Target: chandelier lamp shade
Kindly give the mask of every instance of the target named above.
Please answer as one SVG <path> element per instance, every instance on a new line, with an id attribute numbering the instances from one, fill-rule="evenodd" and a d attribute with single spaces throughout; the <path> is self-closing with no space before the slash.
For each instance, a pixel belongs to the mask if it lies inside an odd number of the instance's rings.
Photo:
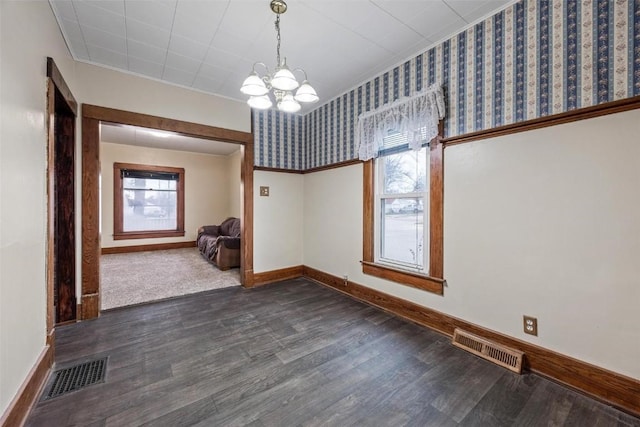
<path id="1" fill-rule="evenodd" d="M 277 35 L 277 67 L 272 75 L 267 65 L 261 62 L 256 62 L 251 73 L 244 81 L 240 89 L 242 93 L 250 97 L 247 102 L 251 108 L 260 109 L 270 109 L 273 105 L 272 96 L 275 100 L 277 109 L 284 112 L 295 113 L 301 109 L 301 103 L 315 103 L 319 98 L 315 90 L 308 82 L 306 72 L 300 68 L 290 70 L 286 62 L 286 57 L 281 62 L 280 51 L 281 38 L 280 33 L 280 15 L 286 12 L 287 6 L 283 0 L 272 0 L 269 7 L 276 15 L 275 27 Z M 294 76 L 295 71 L 303 75 L 302 83 Z M 263 67 L 261 76 L 258 71 L 259 66 Z"/>

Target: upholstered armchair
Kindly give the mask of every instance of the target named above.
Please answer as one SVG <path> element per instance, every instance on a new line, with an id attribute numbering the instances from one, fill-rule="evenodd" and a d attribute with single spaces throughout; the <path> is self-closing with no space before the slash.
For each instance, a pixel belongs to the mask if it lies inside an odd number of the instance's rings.
<path id="1" fill-rule="evenodd" d="M 203 257 L 215 265 L 221 270 L 227 270 L 230 268 L 240 266 L 240 253 L 241 249 L 240 240 L 240 219 L 232 217 L 228 218 L 219 225 L 209 225 L 203 226 L 198 229 L 197 238 L 196 242 L 199 250 Z"/>

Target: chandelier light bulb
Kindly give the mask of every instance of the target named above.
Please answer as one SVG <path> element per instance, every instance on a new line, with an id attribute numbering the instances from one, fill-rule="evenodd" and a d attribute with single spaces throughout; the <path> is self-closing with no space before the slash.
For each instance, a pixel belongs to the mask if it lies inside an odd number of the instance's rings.
<path id="1" fill-rule="evenodd" d="M 257 72 L 254 71 L 245 79 L 241 88 L 241 92 L 247 95 L 254 96 L 259 96 L 267 94 L 269 90 L 262 79 L 258 76 Z"/>
<path id="2" fill-rule="evenodd" d="M 296 89 L 299 85 L 299 84 L 292 72 L 289 69 L 286 64 L 286 57 L 282 64 L 277 70 L 271 81 L 271 86 L 276 89 L 286 91 L 290 91 Z"/>
<path id="3" fill-rule="evenodd" d="M 271 107 L 273 105 L 271 100 L 269 96 L 265 94 L 264 95 L 258 96 L 251 96 L 247 102 L 248 104 L 251 108 L 262 109 L 267 109 Z"/>
<path id="4" fill-rule="evenodd" d="M 294 113 L 301 109 L 301 105 L 296 101 L 291 93 L 287 93 L 277 105 L 278 109 L 285 112 Z"/>
<path id="5" fill-rule="evenodd" d="M 299 102 L 310 103 L 315 102 L 319 100 L 319 98 L 314 88 L 309 84 L 307 80 L 305 80 L 296 92 L 294 99 Z"/>

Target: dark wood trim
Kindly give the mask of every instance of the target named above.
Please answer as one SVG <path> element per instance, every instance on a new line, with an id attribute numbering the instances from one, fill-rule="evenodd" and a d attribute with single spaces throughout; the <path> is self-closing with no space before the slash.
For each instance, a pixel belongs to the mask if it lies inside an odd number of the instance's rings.
<path id="1" fill-rule="evenodd" d="M 306 174 L 309 173 L 313 173 L 332 169 L 344 167 L 362 163 L 362 161 L 358 159 L 349 160 L 340 162 L 328 165 L 316 167 L 304 170 L 302 173 Z"/>
<path id="2" fill-rule="evenodd" d="M 258 273 L 254 273 L 254 281 L 253 286 L 258 286 L 267 284 L 283 280 L 292 279 L 300 277 L 303 275 L 303 265 L 291 267 L 281 269 Z"/>
<path id="3" fill-rule="evenodd" d="M 51 347 L 52 349 L 52 351 L 55 355 L 55 339 L 56 331 L 54 328 L 53 330 L 47 333 L 46 340 L 46 345 Z"/>
<path id="4" fill-rule="evenodd" d="M 99 125 L 101 121 L 138 126 L 174 132 L 200 138 L 240 144 L 242 155 L 241 179 L 244 187 L 242 191 L 243 202 L 242 225 L 241 281 L 243 285 L 252 284 L 253 272 L 253 133 L 220 128 L 172 119 L 164 118 L 91 105 L 82 104 L 83 121 L 82 128 L 83 162 L 82 209 L 83 230 L 82 241 L 83 266 L 82 273 L 82 319 L 90 319 L 98 316 L 100 308 L 99 271 L 100 242 L 98 225 L 100 196 L 97 184 L 100 178 L 99 137 Z M 85 162 L 87 156 L 90 160 Z"/>
<path id="5" fill-rule="evenodd" d="M 252 109 L 251 114 L 251 137 L 249 142 L 241 145 L 241 196 L 242 200 L 241 211 L 241 239 L 242 243 L 241 258 L 240 277 L 242 286 L 247 287 L 252 287 L 254 282 L 253 263 L 253 256 L 254 236 L 253 232 L 254 216 L 254 146 L 253 142 L 254 124 L 254 115 Z"/>
<path id="6" fill-rule="evenodd" d="M 84 320 L 86 320 L 98 317 L 100 310 L 100 293 L 94 293 L 92 294 L 83 294 L 81 300 L 82 301 L 80 305 L 82 310 L 81 317 Z"/>
<path id="7" fill-rule="evenodd" d="M 434 293 L 439 295 L 443 295 L 444 280 L 427 276 L 421 274 L 393 268 L 388 266 L 365 261 L 361 261 L 363 273 L 369 275 L 398 283 L 407 286 L 412 287 Z"/>
<path id="8" fill-rule="evenodd" d="M 304 174 L 305 172 L 301 170 L 288 169 L 282 168 L 278 168 L 259 166 L 254 166 L 254 171 L 259 171 L 276 172 L 281 173 L 300 174 Z"/>
<path id="9" fill-rule="evenodd" d="M 54 356 L 53 346 L 46 345 L 11 402 L 0 419 L 0 426 L 22 426 L 35 403 L 42 389 L 45 384 L 50 370 L 53 364 Z"/>
<path id="10" fill-rule="evenodd" d="M 542 117 L 489 129 L 446 138 L 442 140 L 446 146 L 471 142 L 484 139 L 508 135 L 572 122 L 636 109 L 640 108 L 640 96 L 633 97 L 569 111 L 549 116 Z"/>
<path id="11" fill-rule="evenodd" d="M 444 148 L 441 137 L 437 136 L 429 144 L 430 155 L 429 178 L 430 185 L 429 194 L 429 219 L 430 223 L 429 234 L 429 274 L 425 275 L 402 270 L 376 263 L 374 249 L 375 223 L 374 219 L 375 207 L 375 189 L 376 183 L 375 164 L 373 159 L 363 163 L 363 258 L 361 262 L 363 273 L 438 294 L 443 295 L 444 274 L 443 269 L 444 259 L 443 255 L 444 181 Z M 443 126 L 441 121 L 439 127 L 442 134 Z"/>
<path id="12" fill-rule="evenodd" d="M 76 201 L 75 192 L 76 184 L 75 180 L 76 156 L 76 117 L 68 107 L 57 88 L 55 92 L 55 108 L 54 141 L 53 153 L 55 157 L 54 162 L 51 166 L 54 170 L 54 202 L 52 206 L 54 219 L 53 227 L 54 237 L 54 255 L 53 259 L 55 304 L 55 323 L 75 321 L 76 317 L 76 238 Z"/>
<path id="13" fill-rule="evenodd" d="M 81 302 L 83 311 L 82 319 L 90 319 L 98 316 L 99 310 L 99 304 L 86 304 L 87 296 L 99 293 L 100 267 L 100 226 L 99 222 L 100 218 L 100 190 L 99 186 L 100 174 L 99 121 L 92 118 L 82 117 L 82 124 L 82 295 Z"/>
<path id="14" fill-rule="evenodd" d="M 430 192 L 429 196 L 430 200 L 429 210 L 430 222 L 429 276 L 436 278 L 443 278 L 443 264 L 444 260 L 443 249 L 444 235 L 443 231 L 444 209 L 444 148 L 440 137 L 436 137 L 429 146 L 430 152 Z M 442 287 L 440 287 L 440 294 L 442 294 Z M 440 125 L 442 133 L 442 121 Z"/>
<path id="15" fill-rule="evenodd" d="M 54 83 L 56 87 L 63 97 L 65 101 L 73 113 L 74 116 L 77 116 L 77 103 L 67 84 L 57 66 L 54 61 L 51 57 L 47 57 L 47 61 L 46 76 L 50 78 Z"/>
<path id="16" fill-rule="evenodd" d="M 75 183 L 74 172 L 76 152 L 75 143 L 78 104 L 52 57 L 47 57 L 46 73 L 47 77 L 47 221 L 46 248 L 46 324 L 47 338 L 52 335 L 59 311 L 62 306 L 66 318 L 75 319 L 75 272 L 76 268 L 75 253 L 75 240 L 73 232 L 75 225 Z M 64 277 L 64 288 L 61 292 L 56 281 L 61 281 Z M 62 244 L 59 240 L 62 234 L 67 240 Z M 66 231 L 59 230 L 61 225 L 67 227 Z M 64 220 L 60 219 L 61 213 L 65 213 Z M 57 293 L 58 306 L 54 305 Z M 64 251 L 65 256 L 61 256 L 60 251 Z M 64 272 L 59 270 L 64 266 Z M 51 346 L 53 352 L 54 341 Z M 59 297 L 63 294 L 64 298 Z"/>
<path id="17" fill-rule="evenodd" d="M 184 237 L 186 231 L 182 230 L 164 230 L 162 231 L 148 231 L 130 232 L 114 233 L 112 236 L 114 240 L 124 240 L 147 239 L 153 238 L 174 237 Z"/>
<path id="18" fill-rule="evenodd" d="M 115 240 L 139 239 L 169 237 L 181 237 L 185 235 L 184 223 L 185 195 L 185 169 L 173 167 L 152 165 L 146 165 L 114 162 L 113 167 L 113 225 L 114 229 L 113 238 Z M 125 231 L 123 229 L 123 188 L 121 172 L 124 169 L 142 171 L 177 173 L 179 177 L 178 179 L 177 198 L 177 207 L 176 230 Z"/>
<path id="19" fill-rule="evenodd" d="M 107 122 L 119 124 L 124 124 L 174 132 L 184 135 L 225 142 L 244 144 L 253 144 L 253 137 L 252 133 L 205 125 L 173 119 L 138 113 L 134 113 L 117 109 L 95 106 L 96 105 L 83 104 L 82 109 L 83 117 L 92 118 L 103 122 Z"/>
<path id="20" fill-rule="evenodd" d="M 196 247 L 196 241 L 186 241 L 188 242 L 164 243 L 158 244 L 140 245 L 113 247 L 101 248 L 101 255 L 113 254 L 128 253 L 148 251 L 166 250 L 173 249 L 178 249 Z"/>
<path id="21" fill-rule="evenodd" d="M 341 278 L 304 265 L 303 270 L 304 276 L 338 291 L 411 321 L 438 331 L 451 337 L 455 328 L 459 327 L 475 334 L 525 353 L 524 368 L 584 393 L 636 416 L 640 416 L 640 381 L 570 357 L 488 329 L 391 295 L 386 294 L 368 287 L 351 282 L 345 287 Z"/>
<path id="22" fill-rule="evenodd" d="M 349 166 L 361 163 L 364 163 L 358 159 L 354 159 L 323 166 L 321 166 L 304 170 L 299 170 L 280 168 L 269 167 L 259 166 L 254 166 L 254 170 L 261 171 L 298 174 L 305 174 L 318 172 L 327 170 Z"/>
<path id="23" fill-rule="evenodd" d="M 374 262 L 374 221 L 375 185 L 374 160 L 369 160 L 363 163 L 363 260 L 366 262 Z"/>

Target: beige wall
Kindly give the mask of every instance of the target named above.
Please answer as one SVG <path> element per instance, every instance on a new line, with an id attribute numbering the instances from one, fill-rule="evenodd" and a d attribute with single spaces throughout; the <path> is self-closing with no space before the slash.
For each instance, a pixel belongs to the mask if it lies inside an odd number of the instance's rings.
<path id="1" fill-rule="evenodd" d="M 46 334 L 46 158 L 46 56 L 53 57 L 71 89 L 75 92 L 74 66 L 47 2 L 22 2 L 0 1 L 0 415 L 4 412 L 45 346 Z"/>
<path id="2" fill-rule="evenodd" d="M 254 272 L 262 272 L 300 265 L 303 263 L 303 175 L 292 173 L 284 173 L 261 171 L 254 172 Z M 271 189 L 269 197 L 260 197 L 259 192 L 260 186 L 267 186 Z"/>
<path id="3" fill-rule="evenodd" d="M 635 378 L 640 378 L 640 344 L 640 323 L 637 318 L 640 295 L 637 276 L 640 245 L 640 147 L 636 139 L 640 132 L 640 110 L 451 147 L 445 149 L 445 184 L 444 251 L 446 287 L 444 297 L 363 275 L 359 263 L 362 253 L 362 167 L 358 165 L 305 175 L 304 186 L 304 264 L 340 276 L 346 273 L 356 282 L 500 332 Z M 522 314 L 538 317 L 539 337 L 533 337 L 522 333 Z"/>
<path id="4" fill-rule="evenodd" d="M 75 67 L 78 81 L 78 93 L 83 103 L 164 117 L 247 132 L 251 132 L 250 117 L 250 109 L 246 103 L 215 96 L 104 68 L 78 62 Z"/>
<path id="5" fill-rule="evenodd" d="M 102 247 L 112 247 L 177 242 L 195 241 L 197 228 L 203 225 L 218 224 L 232 213 L 233 207 L 229 205 L 232 167 L 232 157 L 142 147 L 101 142 L 101 154 L 102 185 L 101 192 L 101 223 L 102 227 L 101 242 Z M 113 241 L 113 166 L 115 162 L 185 168 L 185 237 L 118 240 Z M 236 193 L 241 192 L 238 187 Z"/>

